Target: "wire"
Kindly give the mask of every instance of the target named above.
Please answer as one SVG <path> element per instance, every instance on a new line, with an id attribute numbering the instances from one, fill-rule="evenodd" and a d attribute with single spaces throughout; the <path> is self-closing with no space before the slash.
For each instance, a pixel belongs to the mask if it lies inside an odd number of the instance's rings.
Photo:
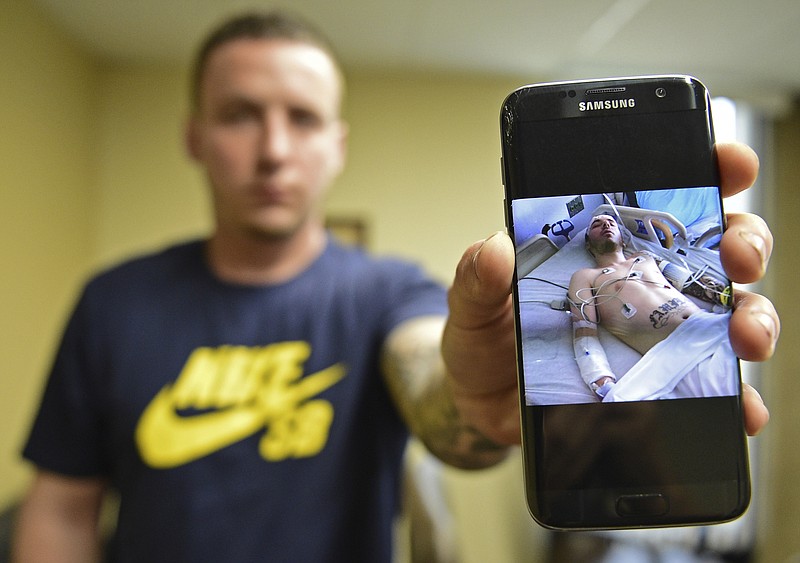
<path id="1" fill-rule="evenodd" d="M 540 278 L 534 277 L 530 277 L 526 276 L 521 279 L 527 280 L 538 281 L 552 285 L 568 291 L 568 287 L 562 285 L 552 281 Z"/>
<path id="2" fill-rule="evenodd" d="M 626 303 L 619 296 L 625 286 L 630 280 L 635 278 L 632 274 L 635 265 L 639 263 L 641 257 L 637 257 L 631 264 L 625 276 L 614 278 L 610 278 L 606 280 L 596 288 L 592 287 L 582 288 L 576 291 L 575 296 L 581 303 L 577 303 L 570 298 L 568 293 L 567 300 L 578 309 L 583 320 L 597 324 L 598 323 L 587 318 L 585 311 L 585 306 L 590 305 L 596 307 L 609 302 L 615 299 L 624 304 Z M 623 282 L 613 294 L 599 297 L 595 294 L 600 292 L 608 285 L 619 282 Z M 635 277 L 641 283 L 657 286 L 664 286 L 660 282 L 646 279 L 640 277 Z M 587 291 L 593 293 L 589 299 L 583 298 L 581 294 L 586 292 Z"/>

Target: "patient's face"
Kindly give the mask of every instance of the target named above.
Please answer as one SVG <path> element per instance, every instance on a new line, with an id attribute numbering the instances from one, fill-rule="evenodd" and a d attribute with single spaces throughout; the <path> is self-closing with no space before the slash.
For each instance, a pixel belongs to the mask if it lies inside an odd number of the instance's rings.
<path id="1" fill-rule="evenodd" d="M 615 219 L 609 215 L 598 215 L 592 219 L 587 230 L 587 247 L 594 255 L 612 251 L 622 246 L 622 237 L 617 223 Z"/>
<path id="2" fill-rule="evenodd" d="M 596 240 L 615 239 L 621 243 L 621 236 L 619 228 L 615 219 L 609 215 L 598 215 L 593 218 L 589 226 L 588 232 L 590 240 Z"/>

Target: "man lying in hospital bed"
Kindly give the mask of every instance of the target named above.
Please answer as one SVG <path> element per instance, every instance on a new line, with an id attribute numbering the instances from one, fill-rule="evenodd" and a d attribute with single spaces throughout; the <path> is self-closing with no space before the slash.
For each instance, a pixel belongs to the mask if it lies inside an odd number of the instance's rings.
<path id="1" fill-rule="evenodd" d="M 687 250 L 687 231 L 673 216 L 645 210 L 604 205 L 596 210 L 584 236 L 577 236 L 554 256 L 528 274 L 518 277 L 523 321 L 523 358 L 526 374 L 532 374 L 526 385 L 527 404 L 551 404 L 599 401 L 617 401 L 726 395 L 737 393 L 736 360 L 727 338 L 728 314 L 708 313 L 696 304 L 705 301 L 724 311 L 730 298 L 728 285 L 714 280 L 725 280 L 715 252 L 698 246 Z M 654 224 L 667 234 L 666 246 L 672 246 L 672 230 L 651 216 L 667 216 L 684 244 L 664 249 L 653 232 Z M 615 216 L 620 212 L 619 221 L 644 226 L 649 242 L 631 236 L 626 246 Z M 564 300 L 565 276 L 569 281 L 569 296 Z M 694 297 L 691 301 L 681 291 Z"/>

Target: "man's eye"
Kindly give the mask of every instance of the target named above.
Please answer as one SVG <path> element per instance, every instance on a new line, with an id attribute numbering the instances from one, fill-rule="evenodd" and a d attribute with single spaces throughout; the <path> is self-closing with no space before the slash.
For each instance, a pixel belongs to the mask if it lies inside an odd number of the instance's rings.
<path id="1" fill-rule="evenodd" d="M 313 128 L 322 124 L 322 120 L 316 113 L 303 109 L 295 109 L 290 112 L 290 116 L 292 123 L 298 126 L 306 128 Z"/>
<path id="2" fill-rule="evenodd" d="M 254 109 L 245 107 L 234 107 L 223 111 L 221 116 L 223 121 L 227 123 L 240 123 L 256 119 L 258 118 L 258 114 Z"/>

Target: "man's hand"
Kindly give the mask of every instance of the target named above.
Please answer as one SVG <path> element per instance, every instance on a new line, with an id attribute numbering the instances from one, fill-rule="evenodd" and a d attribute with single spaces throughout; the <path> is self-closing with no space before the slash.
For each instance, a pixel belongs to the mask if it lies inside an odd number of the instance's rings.
<path id="1" fill-rule="evenodd" d="M 772 250 L 773 239 L 768 227 L 760 217 L 750 214 L 729 214 L 727 218 L 727 228 L 720 245 L 720 256 L 724 269 L 733 282 L 750 283 L 761 279 L 765 273 Z M 730 328 L 730 336 L 733 349 L 741 359 L 751 361 L 764 361 L 772 356 L 780 331 L 780 320 L 772 303 L 764 296 L 736 289 Z M 758 173 L 758 158 L 751 148 L 741 144 L 733 143 L 717 145 L 723 197 L 731 196 L 751 186 Z M 743 395 L 745 414 L 745 424 L 748 434 L 755 435 L 765 426 L 769 419 L 769 413 L 758 392 L 749 385 L 745 385 Z"/>
<path id="2" fill-rule="evenodd" d="M 520 436 L 513 309 L 510 292 L 515 264 L 513 244 L 505 234 L 498 233 L 469 247 L 459 263 L 449 295 L 450 313 L 443 336 L 442 349 L 454 401 L 463 418 L 487 437 L 500 444 L 519 443 Z M 721 259 L 728 276 L 735 282 L 748 284 L 764 276 L 772 248 L 772 235 L 763 220 L 751 214 L 728 215 L 728 227 L 720 244 Z M 780 331 L 779 319 L 770 301 L 763 296 L 737 290 L 730 327 L 730 338 L 734 350 L 743 360 L 762 361 L 771 357 Z M 717 149 L 724 196 L 730 196 L 752 185 L 758 173 L 758 159 L 752 150 L 742 144 L 719 144 Z M 749 434 L 757 434 L 768 421 L 769 415 L 757 391 L 746 385 L 743 394 L 746 427 Z"/>

